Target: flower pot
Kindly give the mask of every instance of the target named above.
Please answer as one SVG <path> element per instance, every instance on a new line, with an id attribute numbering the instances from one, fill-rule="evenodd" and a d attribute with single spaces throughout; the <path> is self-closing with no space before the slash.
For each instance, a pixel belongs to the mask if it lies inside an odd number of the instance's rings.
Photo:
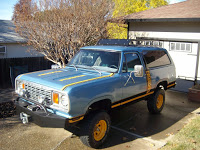
<path id="1" fill-rule="evenodd" d="M 200 89 L 189 88 L 188 99 L 188 100 L 198 102 L 200 102 Z"/>

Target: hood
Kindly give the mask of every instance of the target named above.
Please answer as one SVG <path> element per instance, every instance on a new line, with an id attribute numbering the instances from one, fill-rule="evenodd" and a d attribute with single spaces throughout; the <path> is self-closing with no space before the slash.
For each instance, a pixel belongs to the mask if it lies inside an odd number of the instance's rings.
<path id="1" fill-rule="evenodd" d="M 54 89 L 63 91 L 70 87 L 77 85 L 82 84 L 96 80 L 109 77 L 113 75 L 112 73 L 102 72 L 101 76 L 100 73 L 96 71 L 83 69 L 79 68 L 77 71 L 75 68 L 67 67 L 63 69 L 53 69 L 40 71 L 23 74 L 18 76 L 17 79 L 23 80 L 36 83 L 42 85 L 47 86 Z"/>

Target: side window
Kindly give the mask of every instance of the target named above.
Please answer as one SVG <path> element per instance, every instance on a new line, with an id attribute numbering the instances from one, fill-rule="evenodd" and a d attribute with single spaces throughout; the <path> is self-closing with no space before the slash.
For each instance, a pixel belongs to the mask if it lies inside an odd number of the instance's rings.
<path id="1" fill-rule="evenodd" d="M 141 65 L 141 63 L 140 59 L 137 54 L 133 53 L 128 53 L 124 55 L 126 56 L 125 57 L 126 61 L 123 62 L 123 72 L 129 72 L 134 71 L 134 66 L 137 65 Z"/>
<path id="2" fill-rule="evenodd" d="M 170 51 L 183 52 L 192 52 L 192 43 L 188 43 L 178 42 L 170 42 Z"/>
<path id="3" fill-rule="evenodd" d="M 143 54 L 148 67 L 150 68 L 160 66 L 169 65 L 171 63 L 167 54 L 165 51 L 161 51 L 155 50 L 157 51 L 144 51 L 142 52 Z"/>

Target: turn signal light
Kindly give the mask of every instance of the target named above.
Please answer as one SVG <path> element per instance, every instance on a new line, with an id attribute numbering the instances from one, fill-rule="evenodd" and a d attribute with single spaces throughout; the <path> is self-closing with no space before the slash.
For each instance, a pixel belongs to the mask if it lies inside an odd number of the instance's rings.
<path id="1" fill-rule="evenodd" d="M 55 93 L 53 93 L 53 102 L 57 104 L 59 104 L 59 94 Z"/>
<path id="2" fill-rule="evenodd" d="M 24 90 L 25 88 L 25 84 L 23 82 L 22 87 Z"/>

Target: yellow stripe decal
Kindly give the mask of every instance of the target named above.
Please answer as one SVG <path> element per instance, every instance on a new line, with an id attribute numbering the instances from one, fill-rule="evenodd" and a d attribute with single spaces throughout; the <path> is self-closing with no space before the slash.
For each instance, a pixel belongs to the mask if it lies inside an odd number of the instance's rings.
<path id="1" fill-rule="evenodd" d="M 42 71 L 38 71 L 27 73 L 22 74 L 16 79 L 19 79 L 24 75 L 35 73 L 42 72 L 45 70 L 40 70 Z"/>
<path id="2" fill-rule="evenodd" d="M 87 75 L 79 75 L 81 76 L 76 76 L 72 77 L 59 80 L 59 81 L 63 81 L 73 79 L 85 76 Z"/>
<path id="3" fill-rule="evenodd" d="M 23 74 L 19 76 L 18 79 L 19 79 L 25 74 Z"/>
<path id="4" fill-rule="evenodd" d="M 93 78 L 86 80 L 81 81 L 72 83 L 70 84 L 65 85 L 61 90 L 63 91 L 64 90 L 68 87 L 74 85 L 86 82 L 95 80 L 108 77 L 111 77 L 115 74 L 113 73 L 109 74 L 111 75 L 96 77 L 98 78 Z"/>
<path id="5" fill-rule="evenodd" d="M 79 118 L 74 118 L 69 120 L 69 123 L 72 123 L 77 122 L 81 120 L 83 120 L 84 116 L 83 116 Z"/>
<path id="6" fill-rule="evenodd" d="M 55 72 L 50 72 L 42 74 L 37 75 L 39 76 L 42 76 L 52 74 L 60 72 L 64 72 L 62 71 L 53 71 Z"/>
<path id="7" fill-rule="evenodd" d="M 146 75 L 147 85 L 147 93 L 149 93 L 152 88 L 151 76 L 150 71 L 146 71 Z"/>
<path id="8" fill-rule="evenodd" d="M 134 98 L 123 102 L 122 103 L 118 103 L 118 104 L 112 106 L 112 108 L 119 107 L 117 106 L 123 105 L 127 103 L 131 102 L 140 98 L 142 98 L 149 95 L 154 93 L 154 91 L 148 93 Z"/>
<path id="9" fill-rule="evenodd" d="M 175 82 L 174 84 L 168 85 L 167 88 L 169 88 L 175 85 Z"/>

